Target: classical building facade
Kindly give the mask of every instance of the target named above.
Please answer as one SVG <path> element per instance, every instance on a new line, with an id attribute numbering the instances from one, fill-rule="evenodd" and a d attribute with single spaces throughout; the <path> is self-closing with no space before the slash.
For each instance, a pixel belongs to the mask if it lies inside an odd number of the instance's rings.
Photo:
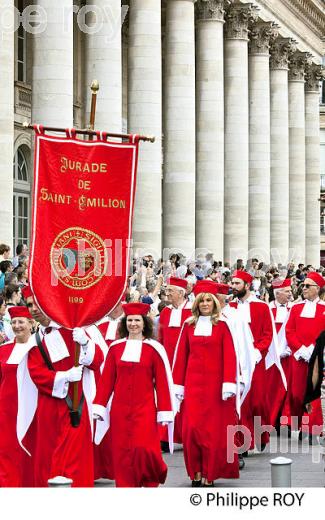
<path id="1" fill-rule="evenodd" d="M 22 126 L 25 121 L 63 127 L 85 127 L 89 119 L 91 81 L 96 78 L 100 84 L 95 128 L 113 131 L 139 132 L 156 135 L 156 143 L 141 143 L 134 223 L 134 246 L 161 256 L 162 247 L 192 254 L 195 249 L 209 249 L 217 259 L 229 260 L 257 256 L 266 261 L 286 262 L 290 259 L 318 265 L 320 253 L 320 131 L 320 88 L 325 20 L 325 8 L 322 0 L 261 0 L 248 3 L 237 0 L 113 0 L 30 0 L 2 0 L 0 62 L 0 180 L 0 241 L 12 244 L 28 239 L 30 222 L 32 134 Z M 13 9 L 15 26 L 9 14 Z"/>

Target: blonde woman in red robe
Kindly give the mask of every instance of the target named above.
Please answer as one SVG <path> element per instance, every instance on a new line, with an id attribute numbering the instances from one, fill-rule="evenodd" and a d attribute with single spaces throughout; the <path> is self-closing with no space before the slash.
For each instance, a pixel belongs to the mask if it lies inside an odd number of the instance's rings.
<path id="1" fill-rule="evenodd" d="M 100 420 L 109 422 L 115 481 L 117 487 L 156 487 L 166 481 L 167 467 L 161 454 L 158 423 L 169 425 L 171 444 L 172 449 L 172 428 L 174 417 L 172 401 L 172 383 L 171 372 L 166 352 L 161 344 L 151 339 L 153 332 L 153 320 L 147 316 L 151 305 L 140 303 L 130 303 L 123 305 L 125 316 L 121 321 L 119 328 L 119 335 L 121 339 L 111 343 L 107 356 L 94 403 L 94 418 L 98 419 L 96 429 L 101 427 Z"/>
<path id="2" fill-rule="evenodd" d="M 173 367 L 173 375 L 176 397 L 183 402 L 183 431 L 182 429 L 185 465 L 193 487 L 214 485 L 214 480 L 222 478 L 239 478 L 238 456 L 236 452 L 232 462 L 227 461 L 227 426 L 237 424 L 236 404 L 235 400 L 236 390 L 236 355 L 231 334 L 226 323 L 219 319 L 221 312 L 220 305 L 216 297 L 218 287 L 215 282 L 205 280 L 197 282 L 193 291 L 196 297 L 192 308 L 193 317 L 186 320 L 176 349 Z"/>
<path id="3" fill-rule="evenodd" d="M 19 443 L 17 437 L 18 391 L 19 384 L 17 385 L 20 377 L 29 377 L 26 371 L 27 353 L 30 347 L 28 342 L 32 332 L 32 319 L 27 308 L 22 306 L 13 306 L 9 310 L 13 332 L 15 336 L 14 340 L 5 344 L 0 347 L 0 465 L 0 487 L 29 487 L 33 485 L 33 459 L 22 447 Z M 32 427 L 24 441 L 30 450 L 34 436 L 34 428 Z M 30 381 L 30 386 L 34 384 Z"/>

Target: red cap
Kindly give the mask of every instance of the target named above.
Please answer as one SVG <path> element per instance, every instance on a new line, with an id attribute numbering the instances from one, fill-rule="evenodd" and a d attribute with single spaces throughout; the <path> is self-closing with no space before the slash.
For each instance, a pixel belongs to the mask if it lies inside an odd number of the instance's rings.
<path id="1" fill-rule="evenodd" d="M 246 283 L 251 284 L 253 280 L 253 276 L 252 276 L 248 273 L 245 271 L 239 270 L 235 270 L 232 275 L 232 278 L 238 278 L 242 280 Z"/>
<path id="2" fill-rule="evenodd" d="M 184 279 L 179 278 L 175 277 L 170 277 L 167 281 L 167 285 L 175 286 L 186 290 L 187 288 L 187 281 Z"/>
<path id="3" fill-rule="evenodd" d="M 148 314 L 150 310 L 150 306 L 149 304 L 141 303 L 129 303 L 127 304 L 122 304 L 123 311 L 126 316 L 131 315 L 146 315 Z"/>
<path id="4" fill-rule="evenodd" d="M 217 283 L 217 293 L 219 294 L 228 295 L 229 293 L 229 286 L 226 284 L 221 283 Z"/>
<path id="5" fill-rule="evenodd" d="M 285 278 L 287 279 L 280 278 L 276 278 L 272 283 L 273 290 L 274 289 L 282 289 L 286 287 L 291 287 L 292 282 L 291 278 Z"/>
<path id="6" fill-rule="evenodd" d="M 11 306 L 13 307 L 9 307 L 8 311 L 10 315 L 11 319 L 23 317 L 25 318 L 32 319 L 32 317 L 29 312 L 28 308 L 25 306 Z"/>
<path id="7" fill-rule="evenodd" d="M 321 289 L 325 284 L 325 280 L 322 275 L 316 272 L 310 272 L 312 273 L 307 273 L 309 274 L 305 277 L 313 280 Z"/>
<path id="8" fill-rule="evenodd" d="M 198 280 L 193 289 L 194 296 L 195 295 L 196 296 L 201 293 L 208 293 L 212 294 L 216 296 L 218 287 L 217 288 L 218 284 L 215 282 L 207 280 L 200 280 L 199 282 Z"/>
<path id="9" fill-rule="evenodd" d="M 25 301 L 28 297 L 33 297 L 33 294 L 31 290 L 30 285 L 25 285 L 21 290 L 22 295 Z"/>

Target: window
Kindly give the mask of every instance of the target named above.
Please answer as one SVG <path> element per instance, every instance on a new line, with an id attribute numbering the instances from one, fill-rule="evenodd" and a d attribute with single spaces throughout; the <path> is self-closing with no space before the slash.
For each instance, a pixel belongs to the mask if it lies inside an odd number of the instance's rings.
<path id="1" fill-rule="evenodd" d="M 31 202 L 31 190 L 29 172 L 30 156 L 30 152 L 26 145 L 18 148 L 14 158 L 13 172 L 14 182 L 13 207 L 13 231 L 14 251 L 18 243 L 29 243 L 30 214 Z"/>
<path id="2" fill-rule="evenodd" d="M 26 82 L 26 49 L 27 45 L 26 36 L 26 32 L 21 22 L 17 31 L 16 30 L 17 46 L 17 80 L 21 82 Z M 21 15 L 24 10 L 24 0 L 18 0 L 18 9 Z"/>

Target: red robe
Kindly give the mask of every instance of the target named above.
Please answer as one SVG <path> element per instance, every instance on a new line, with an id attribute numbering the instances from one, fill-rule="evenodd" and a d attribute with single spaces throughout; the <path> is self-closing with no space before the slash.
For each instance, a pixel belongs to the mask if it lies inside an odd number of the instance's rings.
<path id="1" fill-rule="evenodd" d="M 319 335 L 325 328 L 325 302 L 318 300 L 316 304 L 316 308 L 315 317 L 309 318 L 300 316 L 306 302 L 299 302 L 292 307 L 286 327 L 286 333 L 288 344 L 293 353 L 297 352 L 303 345 L 310 348 L 310 345 L 315 345 L 316 340 Z M 292 355 L 292 363 L 291 384 L 289 390 L 289 397 L 292 416 L 298 417 L 298 426 L 300 426 L 302 417 L 304 413 L 304 408 L 303 403 L 306 386 L 308 367 L 308 363 L 303 360 L 296 360 Z"/>
<path id="2" fill-rule="evenodd" d="M 227 391 L 226 385 L 230 386 L 233 392 L 236 393 L 236 356 L 231 334 L 225 322 L 219 321 L 217 325 L 213 326 L 211 336 L 194 336 L 195 326 L 185 323 L 177 350 L 173 372 L 174 384 L 184 387 L 183 418 L 183 436 L 184 458 L 188 474 L 192 480 L 197 472 L 210 481 L 220 478 L 239 478 L 238 457 L 236 453 L 232 463 L 227 462 L 227 425 L 237 425 L 235 396 L 226 401 L 222 401 L 222 390 Z"/>
<path id="3" fill-rule="evenodd" d="M 64 398 L 54 397 L 53 393 L 55 388 L 55 378 L 58 372 L 68 370 L 74 366 L 75 343 L 72 338 L 72 331 L 60 327 L 59 331 L 69 352 L 69 356 L 53 363 L 55 371 L 50 370 L 46 365 L 38 348 L 34 347 L 29 353 L 28 364 L 30 375 L 39 391 L 37 412 L 38 426 L 37 447 L 35 453 L 35 486 L 40 487 L 47 487 L 47 480 L 58 475 L 73 479 L 73 487 L 92 487 L 94 478 L 92 434 L 86 399 L 83 405 L 80 425 L 76 428 L 71 426 L 68 406 Z M 95 352 L 91 364 L 87 365 L 87 369 L 98 370 L 103 360 L 103 354 L 98 345 L 94 345 Z M 69 383 L 68 393 L 72 399 L 73 385 Z M 82 380 L 78 384 L 80 401 L 82 389 Z M 43 337 L 42 343 L 45 351 L 49 354 L 46 343 Z"/>
<path id="4" fill-rule="evenodd" d="M 17 364 L 7 364 L 7 361 L 10 356 L 15 345 L 15 342 L 10 342 L 0 347 L 0 487 L 30 487 L 34 485 L 33 470 L 33 458 L 26 453 L 18 443 L 16 427 L 18 408 L 17 379 Z M 32 456 L 35 442 L 35 422 L 33 422 L 31 427 L 24 440 L 24 444 L 28 449 Z"/>
<path id="5" fill-rule="evenodd" d="M 158 340 L 165 348 L 171 368 L 172 368 L 173 364 L 174 355 L 178 339 L 184 323 L 186 319 L 192 316 L 191 308 L 192 303 L 185 301 L 181 313 L 180 327 L 169 326 L 171 314 L 173 307 L 171 306 L 165 307 L 162 311 L 159 317 Z M 182 444 L 182 405 L 180 411 L 175 418 L 174 442 Z M 167 433 L 166 428 L 161 428 L 161 440 L 167 442 Z"/>
<path id="6" fill-rule="evenodd" d="M 262 358 L 256 366 L 254 372 L 250 389 L 241 407 L 241 424 L 249 430 L 251 437 L 250 449 L 253 449 L 255 445 L 254 426 L 254 417 L 259 417 L 262 425 L 269 425 L 269 413 L 266 401 L 266 383 L 267 379 L 265 365 L 265 359 L 273 337 L 273 331 L 271 315 L 267 304 L 252 296 L 245 301 L 249 303 L 250 319 L 249 325 L 254 339 L 254 348 L 259 350 Z M 261 439 L 257 439 L 262 443 L 267 443 L 269 439 L 269 433 L 262 432 Z M 228 304 L 235 308 L 243 304 L 233 301 Z"/>
<path id="7" fill-rule="evenodd" d="M 155 349 L 145 339 L 142 343 L 142 350 L 139 362 L 121 360 L 126 344 L 126 340 L 120 340 L 111 344 L 105 363 L 104 370 L 99 385 L 94 403 L 94 413 L 106 407 L 113 391 L 114 393 L 110 414 L 110 421 L 111 441 L 113 456 L 114 474 L 117 487 L 155 487 L 166 481 L 167 467 L 162 457 L 160 448 L 158 424 L 159 414 L 173 417 L 170 395 L 164 362 Z M 155 400 L 155 393 L 156 389 L 157 406 Z"/>
<path id="8" fill-rule="evenodd" d="M 268 405 L 270 416 L 270 424 L 275 427 L 278 421 L 280 416 L 287 417 L 288 421 L 287 424 L 290 425 L 290 408 L 288 392 L 285 388 L 282 381 L 281 375 L 276 365 L 272 365 L 267 371 L 268 385 L 268 391 L 267 395 L 268 401 Z M 287 388 L 289 388 L 291 383 L 291 361 L 292 355 L 281 358 L 281 363 L 287 382 Z M 285 327 L 285 323 L 280 322 L 276 322 L 277 310 L 276 303 L 271 301 L 270 308 L 273 315 L 277 334 L 279 335 L 282 327 Z M 291 309 L 286 305 L 288 315 Z"/>

